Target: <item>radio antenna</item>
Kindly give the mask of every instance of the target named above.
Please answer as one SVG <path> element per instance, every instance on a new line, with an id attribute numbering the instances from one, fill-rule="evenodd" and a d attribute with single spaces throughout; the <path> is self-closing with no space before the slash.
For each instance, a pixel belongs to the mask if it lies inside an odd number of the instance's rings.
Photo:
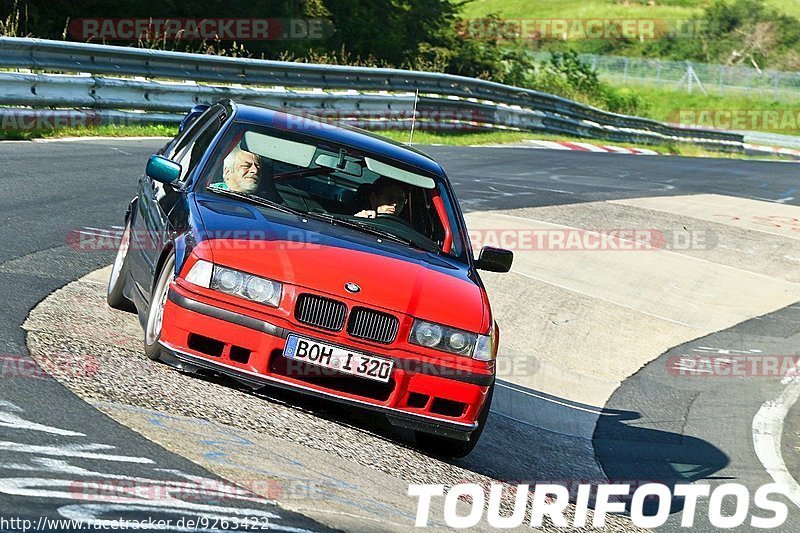
<path id="1" fill-rule="evenodd" d="M 415 121 L 417 108 L 419 89 L 417 88 L 415 92 L 415 97 L 412 116 L 411 130 L 410 131 L 409 146 L 412 146 L 414 130 L 415 126 Z"/>

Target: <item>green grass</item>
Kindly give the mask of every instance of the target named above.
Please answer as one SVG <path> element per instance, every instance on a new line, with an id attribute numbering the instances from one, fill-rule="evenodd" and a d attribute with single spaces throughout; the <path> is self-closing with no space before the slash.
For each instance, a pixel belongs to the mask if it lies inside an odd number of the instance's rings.
<path id="1" fill-rule="evenodd" d="M 438 144 L 456 146 L 467 146 L 477 144 L 495 144 L 512 143 L 534 138 L 531 133 L 511 131 L 483 132 L 469 132 L 443 133 L 414 130 L 413 145 L 424 144 Z M 375 131 L 379 135 L 384 136 L 399 142 L 405 143 L 409 141 L 409 131 Z"/>
<path id="2" fill-rule="evenodd" d="M 463 17 L 468 18 L 480 18 L 492 13 L 497 13 L 503 18 L 527 19 L 542 18 L 668 18 L 685 19 L 699 13 L 705 0 L 690 0 L 683 2 L 669 2 L 669 4 L 679 3 L 684 5 L 660 5 L 664 2 L 656 2 L 657 5 L 649 6 L 634 0 L 626 3 L 609 0 L 546 0 L 542 1 L 528 0 L 475 0 L 463 7 Z"/>
<path id="3" fill-rule="evenodd" d="M 612 144 L 617 146 L 647 148 L 662 154 L 703 157 L 741 158 L 746 157 L 738 154 L 727 154 L 710 151 L 690 145 L 651 145 L 600 141 L 563 135 L 554 135 L 535 132 L 502 131 L 488 132 L 452 132 L 442 133 L 423 131 L 414 131 L 414 145 L 428 145 L 469 146 L 491 144 L 517 143 L 526 140 L 578 141 L 600 144 Z M 0 139 L 9 140 L 28 140 L 36 138 L 57 138 L 90 136 L 107 137 L 136 137 L 140 136 L 171 137 L 177 133 L 177 128 L 173 126 L 157 125 L 141 125 L 129 126 L 110 125 L 95 127 L 74 127 L 42 131 L 0 131 Z M 409 131 L 392 131 L 380 130 L 377 134 L 406 144 L 409 139 Z"/>
<path id="4" fill-rule="evenodd" d="M 93 127 L 72 127 L 43 130 L 0 130 L 0 140 L 28 140 L 36 138 L 54 138 L 90 136 L 111 137 L 134 137 L 143 136 L 172 137 L 177 134 L 177 126 L 156 124 L 152 125 L 108 125 Z"/>
<path id="5" fill-rule="evenodd" d="M 800 123 L 784 122 L 783 127 L 776 128 L 764 121 L 766 114 L 761 112 L 777 111 L 782 112 L 781 117 L 797 120 L 799 108 L 797 101 L 787 100 L 779 100 L 763 97 L 750 97 L 735 95 L 705 95 L 697 91 L 690 94 L 685 91 L 665 89 L 653 87 L 630 87 L 626 89 L 641 96 L 648 104 L 647 117 L 666 122 L 680 123 L 680 111 L 695 111 L 697 117 L 706 117 L 699 119 L 699 123 L 683 123 L 688 126 L 694 125 L 719 129 L 726 127 L 725 122 L 710 122 L 714 116 L 718 121 L 724 116 L 721 112 L 740 110 L 756 113 L 756 119 L 743 121 L 731 128 L 794 135 L 800 135 Z M 749 116 L 740 113 L 740 117 Z"/>
<path id="6" fill-rule="evenodd" d="M 711 0 L 654 0 L 652 7 L 646 2 L 635 0 L 620 1 L 616 0 L 475 0 L 465 5 L 462 12 L 465 18 L 482 18 L 491 13 L 497 13 L 504 18 L 528 19 L 537 18 L 651 18 L 686 19 L 700 13 L 702 9 Z M 800 12 L 800 0 L 767 0 L 767 3 L 787 14 L 797 16 Z"/>

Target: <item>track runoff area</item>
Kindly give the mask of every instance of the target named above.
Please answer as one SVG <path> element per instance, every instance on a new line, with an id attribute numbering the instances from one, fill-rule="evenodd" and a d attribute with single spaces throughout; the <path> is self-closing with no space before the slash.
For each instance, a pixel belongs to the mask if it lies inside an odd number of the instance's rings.
<path id="1" fill-rule="evenodd" d="M 761 241 L 761 245 L 796 248 L 798 243 L 784 240 L 800 238 L 800 207 L 726 196 L 704 194 L 670 197 L 648 197 L 546 208 L 472 212 L 468 216 L 472 242 L 514 248 L 516 275 L 588 297 L 582 311 L 602 307 L 608 302 L 624 308 L 627 319 L 604 316 L 603 323 L 591 319 L 571 333 L 600 342 L 591 346 L 592 354 L 551 340 L 550 348 L 576 366 L 575 375 L 565 377 L 542 360 L 537 379 L 507 378 L 510 383 L 601 406 L 614 378 L 620 381 L 650 360 L 669 344 L 676 345 L 792 304 L 800 297 L 797 274 L 772 269 L 768 259 L 761 264 L 743 264 L 737 257 L 712 257 L 711 251 L 730 244 L 741 253 L 754 254 L 753 242 Z M 707 380 L 755 377 L 779 379 L 787 388 L 774 400 L 768 399 L 752 419 L 752 437 L 756 454 L 774 481 L 757 486 L 732 480 L 721 484 L 631 481 L 519 484 L 512 488 L 516 501 L 512 514 L 501 513 L 500 497 L 505 488 L 499 485 L 410 485 L 408 494 L 418 499 L 417 527 L 426 527 L 432 509 L 440 510 L 449 527 L 468 528 L 484 522 L 495 528 L 556 526 L 568 528 L 589 527 L 604 528 L 609 514 L 626 513 L 636 527 L 659 528 L 668 523 L 675 501 L 681 501 L 680 517 L 670 525 L 688 529 L 700 523 L 716 528 L 784 529 L 790 514 L 797 515 L 798 488 L 780 456 L 780 427 L 786 412 L 787 397 L 795 402 L 800 394 L 797 356 L 708 349 L 670 358 L 666 369 L 676 380 L 703 378 Z M 518 346 L 530 339 L 548 338 L 548 326 L 536 327 L 522 316 L 542 316 L 542 305 L 530 305 L 513 298 L 515 281 L 494 277 L 488 281 L 490 294 L 502 302 L 498 309 L 524 308 L 503 318 L 517 326 L 504 330 L 504 341 L 520 333 L 527 337 L 509 341 Z M 597 331 L 621 328 L 632 312 L 646 316 L 644 335 L 668 336 L 654 347 L 649 339 L 639 339 L 619 353 L 597 336 Z M 595 391 L 578 392 L 570 385 L 581 382 L 594 367 L 578 360 L 593 356 L 609 366 L 623 354 L 630 359 L 626 367 L 604 372 L 607 382 L 595 381 Z M 596 225 L 571 227 L 572 221 L 630 221 L 622 227 L 602 229 Z M 455 502 L 472 501 L 470 513 L 458 514 Z M 555 421 L 539 424 L 561 432 L 565 426 Z M 558 310 L 560 297 L 547 301 Z M 545 384 L 549 369 L 556 379 Z"/>
<path id="2" fill-rule="evenodd" d="M 587 161 L 576 159 L 573 168 L 565 156 L 563 167 L 550 175 L 549 185 L 531 184 L 529 176 L 511 171 L 505 180 L 474 179 L 462 184 L 478 197 L 468 201 L 474 210 L 466 216 L 473 246 L 490 245 L 514 249 L 516 259 L 511 277 L 484 276 L 503 330 L 506 355 L 530 351 L 531 342 L 545 342 L 537 351 L 537 372 L 531 376 L 506 376 L 507 387 L 518 391 L 495 409 L 518 419 L 527 419 L 512 403 L 525 402 L 525 392 L 535 391 L 593 406 L 602 406 L 627 377 L 671 348 L 701 338 L 714 347 L 712 334 L 794 304 L 800 297 L 800 278 L 793 264 L 797 257 L 785 252 L 779 259 L 767 250 L 796 251 L 800 242 L 800 209 L 789 188 L 769 199 L 767 181 L 737 190 L 737 178 L 723 185 L 716 181 L 705 189 L 723 194 L 683 194 L 684 182 L 655 174 L 645 186 L 630 168 L 621 168 L 615 177 L 600 171 L 595 180 L 577 170 Z M 517 484 L 511 488 L 515 502 L 512 513 L 500 513 L 502 485 L 410 485 L 408 494 L 418 499 L 417 527 L 427 526 L 432 509 L 442 512 L 448 527 L 467 528 L 483 523 L 495 528 L 530 527 L 604 527 L 610 513 L 626 513 L 638 527 L 780 529 L 795 521 L 800 500 L 800 487 L 789 473 L 781 455 L 781 432 L 787 410 L 800 395 L 798 356 L 728 345 L 718 348 L 706 347 L 666 359 L 663 372 L 677 380 L 705 379 L 708 383 L 740 378 L 772 379 L 780 394 L 755 400 L 758 410 L 748 421 L 752 462 L 767 472 L 766 483 L 744 483 L 733 477 L 721 483 L 658 481 L 656 477 L 597 483 L 579 480 L 555 483 Z M 550 193 L 561 205 L 511 209 L 484 209 L 506 196 Z M 568 413 L 562 420 L 546 420 L 530 415 L 527 421 L 557 432 L 578 434 Z M 618 198 L 602 202 L 568 203 L 592 192 L 607 191 Z M 562 339 L 554 339 L 553 323 L 577 322 L 562 329 Z M 471 501 L 470 513 L 458 514 L 456 501 Z M 740 180 L 752 179 L 745 162 L 736 172 Z M 608 163 L 624 167 L 627 159 L 614 156 Z M 651 395 L 668 397 L 671 391 L 653 391 Z M 666 167 L 675 158 L 656 158 Z"/>

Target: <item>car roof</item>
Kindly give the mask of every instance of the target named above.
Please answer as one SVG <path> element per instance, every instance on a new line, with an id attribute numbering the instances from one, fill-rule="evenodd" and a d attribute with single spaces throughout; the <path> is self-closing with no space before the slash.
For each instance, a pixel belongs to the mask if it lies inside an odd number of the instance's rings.
<path id="1" fill-rule="evenodd" d="M 292 131 L 350 147 L 396 161 L 441 177 L 446 178 L 444 171 L 432 158 L 420 150 L 374 134 L 368 131 L 309 115 L 300 115 L 260 104 L 243 104 L 234 102 L 235 110 L 234 119 Z"/>

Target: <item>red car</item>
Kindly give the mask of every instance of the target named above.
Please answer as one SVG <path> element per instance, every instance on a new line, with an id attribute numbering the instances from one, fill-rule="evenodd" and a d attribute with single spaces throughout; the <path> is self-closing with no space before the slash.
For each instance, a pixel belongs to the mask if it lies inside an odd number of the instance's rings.
<path id="1" fill-rule="evenodd" d="M 228 375 L 253 387 L 276 386 L 384 413 L 392 424 L 416 430 L 417 444 L 436 453 L 462 457 L 472 450 L 487 419 L 495 378 L 495 361 L 499 333 L 477 270 L 509 271 L 512 252 L 484 247 L 478 259 L 473 258 L 463 218 L 445 173 L 437 163 L 418 150 L 364 132 L 262 107 L 223 102 L 195 113 L 176 138 L 150 159 L 136 195 L 127 212 L 125 230 L 108 286 L 109 305 L 138 312 L 144 330 L 146 355 L 187 371 L 208 370 Z"/>

